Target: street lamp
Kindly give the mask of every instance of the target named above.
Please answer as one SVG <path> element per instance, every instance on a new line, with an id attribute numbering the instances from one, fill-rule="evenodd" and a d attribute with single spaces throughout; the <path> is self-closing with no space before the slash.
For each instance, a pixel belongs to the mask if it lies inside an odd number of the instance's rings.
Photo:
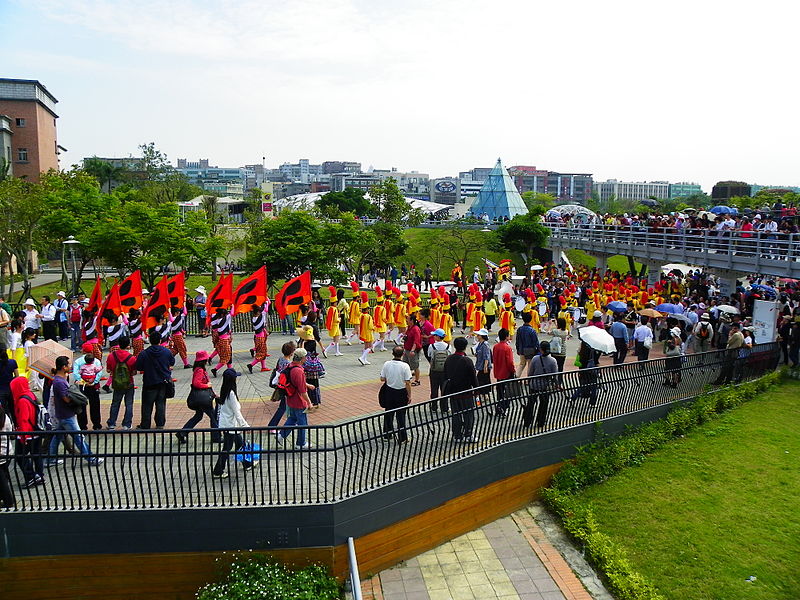
<path id="1" fill-rule="evenodd" d="M 72 263 L 72 286 L 70 296 L 76 296 L 78 291 L 77 272 L 76 268 L 75 249 L 76 245 L 80 245 L 80 242 L 73 237 L 75 236 L 69 236 L 66 240 L 62 242 L 65 247 L 69 249 Z"/>

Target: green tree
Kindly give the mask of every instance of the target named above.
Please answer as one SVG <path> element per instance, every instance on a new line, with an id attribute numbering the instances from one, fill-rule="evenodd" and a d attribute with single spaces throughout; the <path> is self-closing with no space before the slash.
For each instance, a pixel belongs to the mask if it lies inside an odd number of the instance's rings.
<path id="1" fill-rule="evenodd" d="M 549 194 L 540 193 L 529 191 L 521 194 L 522 198 L 529 210 L 532 210 L 536 207 L 542 207 L 546 209 L 549 209 L 555 206 L 556 198 Z"/>
<path id="2" fill-rule="evenodd" d="M 22 277 L 23 295 L 28 294 L 30 289 L 29 270 L 32 254 L 36 247 L 39 222 L 44 214 L 43 185 L 12 177 L 0 182 L 0 247 L 2 254 L 16 259 L 18 272 Z M 13 277 L 11 285 L 13 290 Z"/>
<path id="3" fill-rule="evenodd" d="M 525 255 L 530 263 L 536 249 L 545 247 L 550 230 L 541 223 L 541 214 L 529 213 L 525 215 L 518 215 L 495 230 L 494 234 L 497 245 L 509 251 L 518 252 Z"/>
<path id="4" fill-rule="evenodd" d="M 487 237 L 492 235 L 486 232 L 464 227 L 465 220 L 455 220 L 447 223 L 441 231 L 440 240 L 444 255 L 454 263 L 463 266 L 465 279 L 472 276 L 466 271 L 473 255 L 487 248 Z"/>
<path id="5" fill-rule="evenodd" d="M 418 209 L 414 209 L 405 198 L 393 178 L 388 178 L 372 187 L 369 192 L 372 205 L 372 213 L 379 221 L 395 225 L 416 226 L 425 220 L 425 214 Z"/>
<path id="6" fill-rule="evenodd" d="M 121 166 L 117 167 L 107 161 L 102 160 L 95 156 L 84 161 L 83 170 L 96 178 L 101 188 L 106 185 L 106 193 L 111 193 L 111 189 L 113 181 L 123 181 L 127 176 L 127 169 Z"/>
<path id="7" fill-rule="evenodd" d="M 372 206 L 369 199 L 365 198 L 365 191 L 356 188 L 348 187 L 344 191 L 338 192 L 329 192 L 323 195 L 319 200 L 317 204 L 317 209 L 325 216 L 333 218 L 338 218 L 343 213 L 352 213 L 359 217 L 364 216 L 369 214 Z"/>

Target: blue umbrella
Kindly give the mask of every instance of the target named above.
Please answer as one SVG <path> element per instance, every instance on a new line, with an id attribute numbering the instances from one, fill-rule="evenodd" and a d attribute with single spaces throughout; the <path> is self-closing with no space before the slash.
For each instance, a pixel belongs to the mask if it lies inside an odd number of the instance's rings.
<path id="1" fill-rule="evenodd" d="M 775 289 L 769 286 L 764 285 L 760 284 L 752 284 L 751 287 L 752 290 L 761 291 L 767 294 L 777 297 L 778 293 Z"/>
<path id="2" fill-rule="evenodd" d="M 613 301 L 608 304 L 607 308 L 615 312 L 623 312 L 627 309 L 627 305 L 620 301 Z"/>
<path id="3" fill-rule="evenodd" d="M 664 303 L 655 307 L 655 310 L 662 313 L 677 314 L 683 314 L 684 310 L 683 307 L 670 303 Z"/>
<path id="4" fill-rule="evenodd" d="M 710 212 L 717 214 L 736 214 L 735 210 L 730 207 L 722 205 L 718 205 L 710 209 Z"/>

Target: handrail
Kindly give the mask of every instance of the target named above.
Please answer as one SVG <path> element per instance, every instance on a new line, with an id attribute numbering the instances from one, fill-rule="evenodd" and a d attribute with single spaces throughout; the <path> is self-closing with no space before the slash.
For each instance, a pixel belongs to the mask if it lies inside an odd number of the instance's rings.
<path id="1" fill-rule="evenodd" d="M 355 549 L 353 537 L 348 537 L 347 541 L 348 547 L 348 553 L 350 569 L 350 581 L 352 593 L 354 600 L 362 600 L 361 585 Z"/>
<path id="2" fill-rule="evenodd" d="M 665 358 L 498 382 L 472 390 L 477 403 L 460 402 L 455 394 L 334 424 L 313 425 L 303 429 L 258 427 L 240 431 L 253 447 L 225 450 L 211 439 L 229 430 L 188 430 L 188 444 L 178 444 L 174 430 L 82 431 L 94 454 L 106 462 L 92 467 L 79 457 L 47 449 L 56 432 L 33 432 L 44 440 L 41 459 L 62 459 L 65 463 L 45 470 L 46 484 L 20 490 L 25 481 L 20 468 L 12 469 L 12 485 L 17 495 L 17 511 L 123 510 L 132 509 L 301 505 L 330 504 L 400 481 L 504 444 L 643 411 L 698 395 L 719 379 L 747 381 L 773 370 L 778 364 L 779 344 L 770 342 L 745 350 L 718 350 L 675 359 Z M 216 463 L 225 466 L 229 478 L 217 479 L 211 475 Z M 246 471 L 240 466 L 251 460 L 260 460 L 260 467 Z M 311 447 L 298 448 L 301 432 Z M 457 423 L 468 423 L 467 431 L 457 434 Z M 405 421 L 386 428 L 388 417 Z M 288 438 L 284 443 L 275 438 L 274 429 Z M 0 435 L 12 438 L 26 433 L 14 432 Z M 445 406 L 453 411 L 447 416 L 440 411 Z"/>

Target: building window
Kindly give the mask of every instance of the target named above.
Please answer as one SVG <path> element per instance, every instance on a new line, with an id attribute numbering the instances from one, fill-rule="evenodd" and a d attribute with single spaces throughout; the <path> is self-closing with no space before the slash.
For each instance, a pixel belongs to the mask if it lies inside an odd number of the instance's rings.
<path id="1" fill-rule="evenodd" d="M 17 160 L 19 161 L 23 161 L 27 162 L 28 160 L 28 149 L 26 148 L 18 148 L 17 151 Z"/>
<path id="2" fill-rule="evenodd" d="M 22 118 L 16 118 L 16 126 L 19 127 L 25 127 L 26 125 L 26 119 Z"/>

